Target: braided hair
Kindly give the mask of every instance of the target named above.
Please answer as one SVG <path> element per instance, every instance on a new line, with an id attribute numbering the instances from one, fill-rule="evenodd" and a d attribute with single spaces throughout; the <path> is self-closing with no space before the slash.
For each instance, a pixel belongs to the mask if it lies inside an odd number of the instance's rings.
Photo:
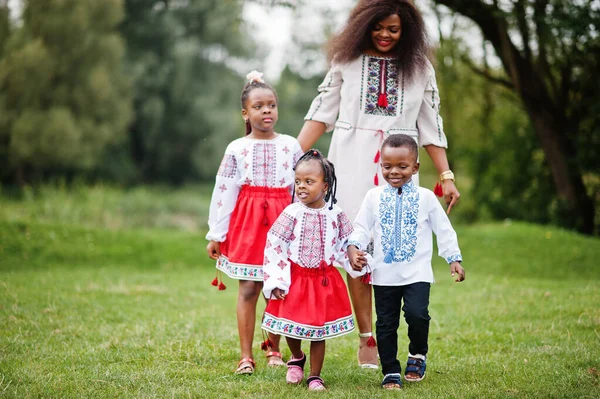
<path id="1" fill-rule="evenodd" d="M 325 202 L 331 201 L 329 209 L 333 210 L 333 205 L 337 203 L 336 195 L 337 185 L 337 179 L 335 173 L 335 168 L 332 162 L 327 159 L 318 149 L 310 149 L 299 158 L 294 169 L 295 170 L 300 163 L 312 160 L 317 160 L 321 164 L 324 176 L 324 180 L 328 185 L 328 187 L 324 198 Z M 295 187 L 294 189 L 294 197 L 295 195 Z"/>
<path id="2" fill-rule="evenodd" d="M 269 84 L 261 80 L 251 80 L 246 83 L 243 88 L 240 99 L 242 108 L 245 109 L 247 101 L 251 91 L 255 89 L 260 88 L 267 89 L 273 92 L 276 102 L 278 102 L 278 97 L 276 92 L 274 88 Z M 250 134 L 252 130 L 249 120 L 246 120 L 245 124 L 246 126 L 246 135 Z"/>

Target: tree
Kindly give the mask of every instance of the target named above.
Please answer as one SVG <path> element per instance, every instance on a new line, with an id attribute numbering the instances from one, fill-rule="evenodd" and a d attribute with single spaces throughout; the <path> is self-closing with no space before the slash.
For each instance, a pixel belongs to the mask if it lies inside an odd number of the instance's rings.
<path id="1" fill-rule="evenodd" d="M 238 0 L 190 0 L 185 2 L 162 0 L 126 0 L 126 17 L 120 29 L 127 43 L 127 67 L 133 79 L 135 117 L 129 127 L 128 149 L 140 179 L 145 182 L 165 181 L 179 183 L 192 179 L 207 179 L 213 177 L 227 142 L 236 136 L 243 134 L 243 126 L 240 114 L 239 97 L 244 81 L 230 66 L 237 57 L 247 55 L 252 47 L 244 35 L 241 18 L 242 2 Z"/>
<path id="2" fill-rule="evenodd" d="M 116 29 L 123 16 L 122 0 L 56 0 L 40 1 L 30 0 L 24 2 L 24 11 L 20 27 L 5 28 L 6 17 L 0 12 L 0 99 L 0 153 L 4 153 L 2 169 L 4 173 L 13 172 L 21 183 L 27 177 L 49 169 L 74 170 L 89 169 L 97 163 L 105 147 L 123 137 L 130 114 L 128 84 L 122 69 L 123 45 Z"/>
<path id="3" fill-rule="evenodd" d="M 478 69 L 479 73 L 487 76 L 493 81 L 510 88 L 518 95 L 531 121 L 551 171 L 556 191 L 564 206 L 566 217 L 562 220 L 584 233 L 592 234 L 594 229 L 595 204 L 584 183 L 584 176 L 586 172 L 598 175 L 600 168 L 597 162 L 591 162 L 592 153 L 597 154 L 599 141 L 598 102 L 600 95 L 600 82 L 594 77 L 600 66 L 600 9 L 590 1 L 540 0 L 487 1 L 483 0 L 434 0 L 438 4 L 444 5 L 470 19 L 481 29 L 484 39 L 491 44 L 502 63 L 507 78 L 498 78 Z"/>

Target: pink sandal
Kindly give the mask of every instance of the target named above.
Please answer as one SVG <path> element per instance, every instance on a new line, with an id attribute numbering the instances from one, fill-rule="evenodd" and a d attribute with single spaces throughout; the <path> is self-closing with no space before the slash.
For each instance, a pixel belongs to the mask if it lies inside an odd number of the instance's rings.
<path id="1" fill-rule="evenodd" d="M 323 379 L 318 376 L 312 376 L 307 379 L 308 387 L 308 389 L 312 391 L 319 391 L 326 390 Z"/>
<path id="2" fill-rule="evenodd" d="M 287 363 L 288 370 L 286 376 L 286 382 L 289 384 L 299 384 L 302 382 L 304 375 L 304 371 L 303 369 L 306 361 L 306 357 L 304 352 L 301 359 L 297 359 L 291 358 Z"/>

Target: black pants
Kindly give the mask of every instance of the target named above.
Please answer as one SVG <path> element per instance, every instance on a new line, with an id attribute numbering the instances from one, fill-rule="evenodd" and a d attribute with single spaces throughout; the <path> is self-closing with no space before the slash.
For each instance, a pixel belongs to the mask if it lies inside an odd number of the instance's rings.
<path id="1" fill-rule="evenodd" d="M 420 282 L 402 286 L 373 286 L 377 318 L 376 325 L 376 335 L 378 343 L 378 350 L 382 367 L 382 371 L 384 375 L 391 373 L 401 373 L 401 367 L 397 358 L 398 350 L 398 331 L 401 309 L 404 313 L 404 317 L 408 326 L 409 352 L 414 355 L 418 354 L 426 355 L 428 350 L 428 337 L 430 318 L 428 311 L 430 288 L 430 283 Z"/>

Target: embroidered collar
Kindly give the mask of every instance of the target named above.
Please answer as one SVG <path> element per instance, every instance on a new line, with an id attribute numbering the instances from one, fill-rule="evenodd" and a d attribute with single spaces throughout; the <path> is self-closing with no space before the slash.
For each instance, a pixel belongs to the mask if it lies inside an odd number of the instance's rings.
<path id="1" fill-rule="evenodd" d="M 400 187 L 402 188 L 401 189 L 402 194 L 414 194 L 417 190 L 417 188 L 412 179 Z M 392 186 L 388 183 L 386 186 L 385 190 L 390 192 L 397 193 L 398 193 L 398 189 Z"/>

